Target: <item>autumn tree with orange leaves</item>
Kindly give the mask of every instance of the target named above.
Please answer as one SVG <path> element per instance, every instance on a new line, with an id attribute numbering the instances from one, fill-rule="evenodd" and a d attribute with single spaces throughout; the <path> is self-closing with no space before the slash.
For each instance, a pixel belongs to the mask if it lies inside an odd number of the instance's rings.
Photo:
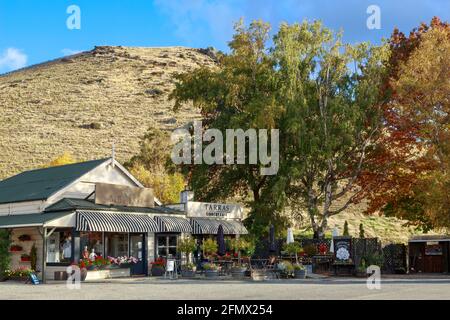
<path id="1" fill-rule="evenodd" d="M 385 134 L 378 145 L 377 156 L 371 159 L 371 164 L 361 176 L 358 183 L 366 187 L 367 192 L 364 196 L 370 200 L 369 213 L 381 209 L 385 214 L 407 219 L 412 223 L 425 230 L 437 227 L 450 227 L 450 199 L 448 192 L 450 185 L 449 167 L 450 163 L 450 107 L 449 103 L 450 93 L 450 28 L 448 23 L 434 17 L 430 24 L 422 24 L 407 36 L 395 29 L 389 41 L 391 52 L 389 67 L 389 75 L 386 79 L 384 88 L 391 98 L 384 104 Z"/>

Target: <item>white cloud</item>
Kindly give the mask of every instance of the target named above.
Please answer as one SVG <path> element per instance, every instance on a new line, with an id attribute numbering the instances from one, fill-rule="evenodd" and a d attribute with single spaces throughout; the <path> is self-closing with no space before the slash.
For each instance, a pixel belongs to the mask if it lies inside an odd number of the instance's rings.
<path id="1" fill-rule="evenodd" d="M 83 51 L 81 50 L 76 50 L 65 48 L 66 49 L 62 49 L 61 52 L 64 56 L 68 56 L 80 53 L 81 52 Z"/>
<path id="2" fill-rule="evenodd" d="M 7 48 L 0 56 L 0 70 L 3 70 L 10 71 L 22 68 L 26 66 L 28 58 L 26 54 L 24 54 L 21 50 L 14 48 Z"/>

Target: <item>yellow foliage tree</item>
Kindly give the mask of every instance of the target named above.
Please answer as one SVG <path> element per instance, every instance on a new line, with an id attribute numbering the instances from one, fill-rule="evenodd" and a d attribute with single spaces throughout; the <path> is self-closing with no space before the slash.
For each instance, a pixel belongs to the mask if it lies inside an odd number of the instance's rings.
<path id="1" fill-rule="evenodd" d="M 53 167 L 58 166 L 75 163 L 76 161 L 73 157 L 69 152 L 64 152 L 64 153 L 51 161 L 42 167 Z"/>
<path id="2" fill-rule="evenodd" d="M 142 164 L 138 163 L 134 163 L 129 169 L 130 173 L 135 177 L 146 187 L 152 188 L 156 197 L 164 203 L 175 203 L 179 202 L 179 196 L 180 192 L 184 189 L 185 183 L 184 178 L 181 174 L 176 172 L 172 174 L 165 171 L 156 172 L 148 170 Z"/>
<path id="3" fill-rule="evenodd" d="M 125 165 L 132 175 L 135 177 L 145 186 L 153 189 L 155 196 L 164 203 L 175 203 L 179 202 L 179 195 L 185 186 L 185 180 L 182 174 L 176 171 L 167 169 L 167 164 L 169 159 L 171 148 L 169 137 L 162 131 L 151 127 L 140 142 L 140 153 L 132 158 L 129 162 L 125 163 Z"/>

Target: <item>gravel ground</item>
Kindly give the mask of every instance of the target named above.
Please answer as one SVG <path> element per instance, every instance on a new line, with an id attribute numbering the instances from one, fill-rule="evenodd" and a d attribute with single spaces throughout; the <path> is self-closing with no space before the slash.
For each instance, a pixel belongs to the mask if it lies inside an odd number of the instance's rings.
<path id="1" fill-rule="evenodd" d="M 259 300 L 284 299 L 302 300 L 307 299 L 318 300 L 329 299 L 361 299 L 365 300 L 386 299 L 450 299 L 450 278 L 446 277 L 430 278 L 389 278 L 382 281 L 380 290 L 369 290 L 364 279 L 346 278 L 337 278 L 294 280 L 275 280 L 260 282 L 245 281 L 181 280 L 171 280 L 148 278 L 117 279 L 96 283 L 82 283 L 80 290 L 69 290 L 64 283 L 56 282 L 35 286 L 10 281 L 0 284 L 0 299 L 48 299 L 52 300 L 71 299 L 82 299 L 95 300 L 112 299 L 116 300 L 127 299 L 158 299 L 167 300 L 208 299 L 212 300 L 233 299 L 255 299 Z"/>

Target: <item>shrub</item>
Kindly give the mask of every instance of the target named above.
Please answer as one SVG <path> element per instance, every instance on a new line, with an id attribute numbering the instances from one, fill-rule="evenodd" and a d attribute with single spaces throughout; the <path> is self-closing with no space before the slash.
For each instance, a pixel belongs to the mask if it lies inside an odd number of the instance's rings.
<path id="1" fill-rule="evenodd" d="M 362 222 L 359 226 L 359 238 L 365 238 L 365 232 Z"/>
<path id="2" fill-rule="evenodd" d="M 204 270 L 208 270 L 213 271 L 218 269 L 218 266 L 216 264 L 210 263 L 204 263 L 202 266 L 202 267 Z"/>
<path id="3" fill-rule="evenodd" d="M 348 222 L 346 219 L 344 223 L 343 236 L 349 236 Z"/>
<path id="4" fill-rule="evenodd" d="M 295 242 L 287 244 L 284 244 L 283 249 L 285 251 L 289 254 L 291 255 L 295 255 L 299 253 L 300 252 L 302 248 L 299 243 Z"/>
<path id="5" fill-rule="evenodd" d="M 297 263 L 293 265 L 294 269 L 294 270 L 298 271 L 302 270 L 306 270 L 306 267 L 304 265 Z"/>
<path id="6" fill-rule="evenodd" d="M 181 239 L 178 244 L 178 249 L 181 253 L 185 253 L 187 258 L 187 263 L 189 263 L 190 253 L 194 252 L 195 251 L 197 247 L 195 239 L 194 239 L 190 237 L 186 237 L 188 238 Z"/>
<path id="7" fill-rule="evenodd" d="M 35 245 L 35 243 L 34 242 L 30 251 L 30 261 L 31 269 L 36 270 L 37 270 L 37 249 Z"/>
<path id="8" fill-rule="evenodd" d="M 9 251 L 11 245 L 11 241 L 10 234 L 7 230 L 0 230 L 0 279 L 2 278 L 5 272 L 9 267 L 10 261 L 11 259 L 11 255 Z"/>
<path id="9" fill-rule="evenodd" d="M 216 253 L 218 249 L 218 245 L 216 241 L 212 239 L 207 239 L 205 240 L 204 240 L 202 245 L 201 248 L 207 256 L 210 256 Z"/>

